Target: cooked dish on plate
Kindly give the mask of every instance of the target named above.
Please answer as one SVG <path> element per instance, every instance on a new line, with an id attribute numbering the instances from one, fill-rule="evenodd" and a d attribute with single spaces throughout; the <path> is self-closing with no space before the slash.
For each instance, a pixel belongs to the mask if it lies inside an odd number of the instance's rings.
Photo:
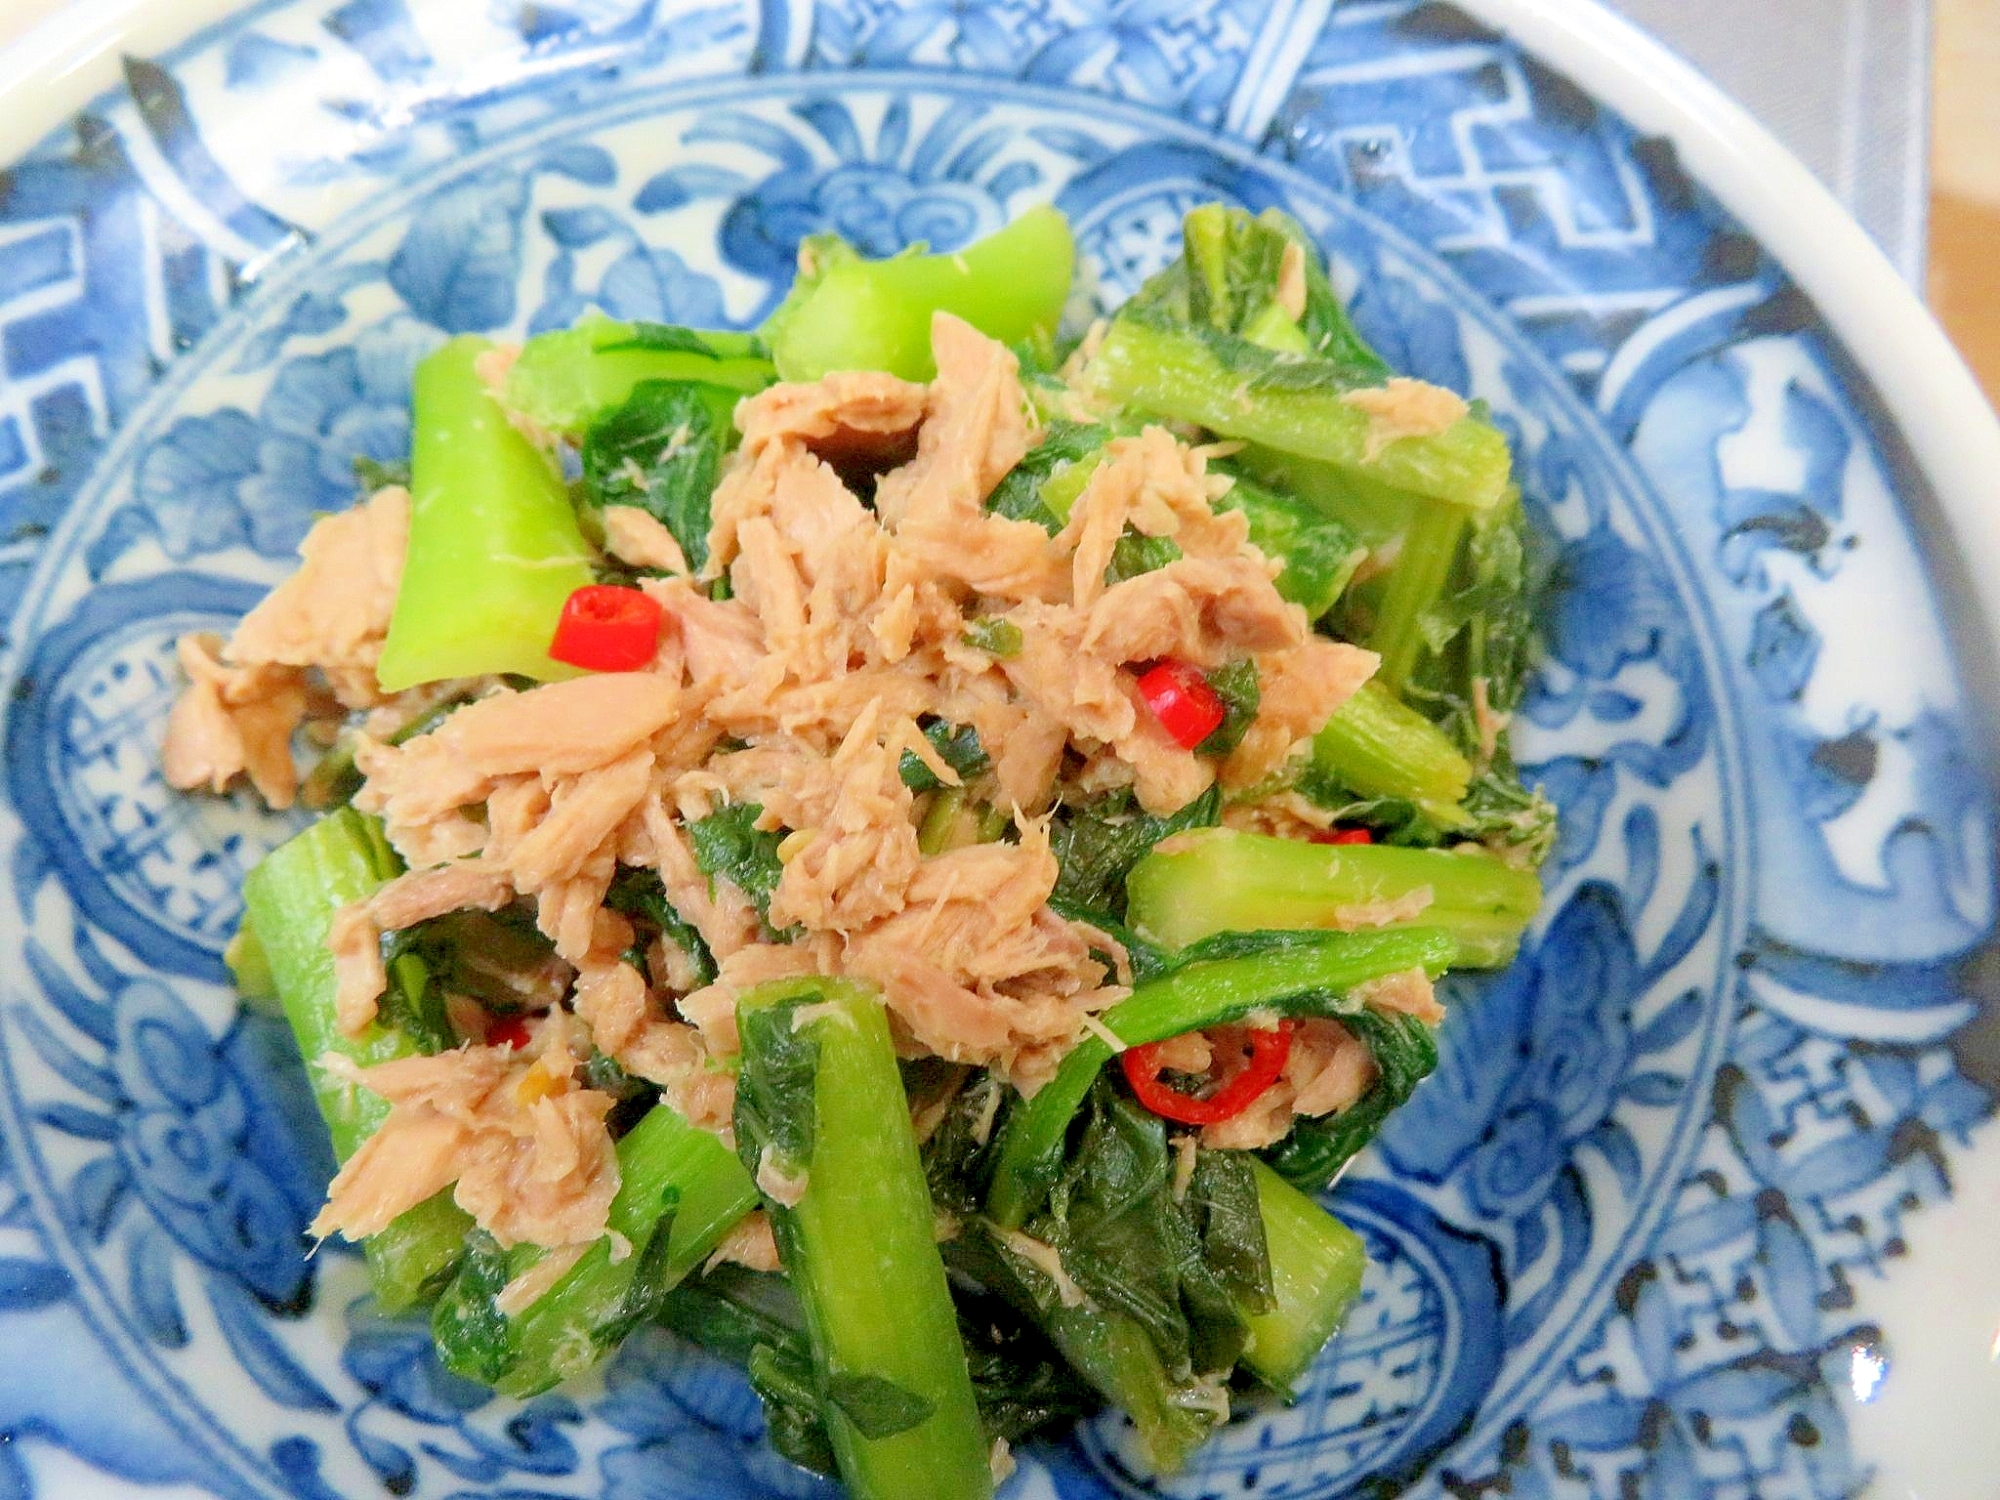
<path id="1" fill-rule="evenodd" d="M 247 1000 L 283 1008 L 342 1163 L 313 1231 L 362 1242 L 379 1302 L 430 1312 L 439 1358 L 457 1374 L 524 1396 L 584 1373 L 639 1324 L 656 1321 L 746 1367 L 779 1450 L 867 1497 L 984 1495 L 1009 1466 L 1008 1445 L 1109 1403 L 1130 1417 L 1143 1461 L 1170 1472 L 1241 1402 L 1291 1393 L 1357 1293 L 1362 1245 L 1314 1200 L 1434 1066 L 1442 973 L 1506 965 L 1537 905 L 1554 812 L 1516 773 L 1507 743 L 1529 646 L 1526 540 L 1505 437 L 1460 395 L 1392 373 L 1355 332 L 1305 234 L 1284 217 L 1205 205 L 1186 216 L 1183 255 L 1107 320 L 1074 317 L 1069 227 L 1043 208 L 960 253 L 870 261 L 829 237 L 806 242 L 792 294 L 755 334 L 593 320 L 507 347 L 460 337 L 417 369 L 408 470 L 361 465 L 366 501 L 315 525 L 298 566 L 226 639 L 189 636 L 163 757 L 173 785 L 222 793 L 243 778 L 271 805 L 318 815 L 250 874 L 231 962 Z"/>

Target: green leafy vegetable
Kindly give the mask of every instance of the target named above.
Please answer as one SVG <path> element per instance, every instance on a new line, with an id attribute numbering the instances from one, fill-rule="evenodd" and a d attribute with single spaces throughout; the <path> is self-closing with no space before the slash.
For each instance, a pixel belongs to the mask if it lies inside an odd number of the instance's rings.
<path id="1" fill-rule="evenodd" d="M 1409 1014 L 1363 1010 L 1344 1018 L 1344 1024 L 1368 1046 L 1378 1069 L 1377 1080 L 1363 1098 L 1341 1112 L 1302 1121 L 1294 1132 L 1266 1155 L 1279 1175 L 1303 1190 L 1317 1192 L 1330 1184 L 1343 1166 L 1371 1141 L 1391 1113 L 1406 1102 L 1418 1083 L 1435 1069 L 1438 1058 L 1436 1036 L 1428 1025 Z"/>
<path id="2" fill-rule="evenodd" d="M 704 985 L 713 981 L 717 972 L 715 962 L 706 942 L 692 925 L 686 921 L 668 899 L 657 871 L 642 867 L 620 867 L 607 892 L 605 904 L 614 910 L 649 924 L 688 956 L 697 984 Z"/>
<path id="3" fill-rule="evenodd" d="M 782 1264 L 799 1300 L 816 1390 L 827 1398 L 820 1412 L 841 1477 L 857 1500 L 982 1500 L 993 1488 L 965 1353 L 934 1236 L 934 1218 L 884 1007 L 877 996 L 849 982 L 799 979 L 760 986 L 738 999 L 737 1018 L 742 1047 L 735 1120 L 738 1152 L 747 1171 L 791 1173 L 803 1183 L 797 1194 L 765 1198 Z"/>
<path id="4" fill-rule="evenodd" d="M 1291 1396 L 1359 1293 L 1367 1257 L 1359 1237 L 1307 1196 L 1255 1158 L 1237 1157 L 1247 1163 L 1253 1179 L 1271 1273 L 1270 1304 L 1264 1311 L 1246 1310 L 1250 1334 L 1241 1363 L 1284 1396 Z"/>
<path id="5" fill-rule="evenodd" d="M 989 617 L 983 617 L 972 622 L 962 636 L 966 644 L 1001 659 L 1011 659 L 1019 655 L 1025 643 L 1020 628 L 1009 620 Z"/>
<path id="6" fill-rule="evenodd" d="M 1333 465 L 1382 485 L 1479 509 L 1498 504 L 1507 488 L 1510 460 L 1505 438 L 1478 414 L 1465 415 L 1441 433 L 1402 437 L 1378 446 L 1370 442 L 1371 417 L 1343 398 L 1381 383 L 1377 371 L 1327 359 L 1277 353 L 1209 326 L 1178 324 L 1147 310 L 1120 313 L 1084 375 L 1088 391 L 1099 398 Z"/>
<path id="7" fill-rule="evenodd" d="M 1109 587 L 1165 566 L 1182 558 L 1182 550 L 1172 538 L 1147 536 L 1137 532 L 1128 527 L 1114 545 L 1112 556 L 1104 575 L 1104 582 Z"/>
<path id="8" fill-rule="evenodd" d="M 764 389 L 776 376 L 767 348 L 755 335 L 725 331 L 697 331 L 660 324 L 614 322 L 595 317 L 568 329 L 546 332 L 529 339 L 505 377 L 501 393 L 504 404 L 543 431 L 577 438 L 595 421 L 624 405 L 640 384 L 651 381 L 695 385 L 703 390 L 725 423 L 735 398 Z"/>
<path id="9" fill-rule="evenodd" d="M 1305 502 L 1235 474 L 1231 488 L 1215 505 L 1219 511 L 1241 511 L 1248 521 L 1250 541 L 1266 556 L 1284 565 L 1274 584 L 1282 597 L 1305 608 L 1309 619 L 1318 620 L 1334 607 L 1367 554 L 1351 526 Z"/>
<path id="10" fill-rule="evenodd" d="M 1454 852 L 1375 845 L 1330 847 L 1229 829 L 1191 833 L 1168 852 L 1153 852 L 1133 868 L 1126 881 L 1131 925 L 1165 947 L 1178 948 L 1214 934 L 1268 928 L 1324 928 L 1341 925 L 1344 913 L 1369 912 L 1387 927 L 1432 927 L 1449 933 L 1457 945 L 1456 964 L 1496 968 L 1511 961 L 1525 927 L 1540 906 L 1541 888 L 1536 875 L 1475 849 Z"/>
<path id="11" fill-rule="evenodd" d="M 1261 701 L 1260 677 L 1254 659 L 1246 658 L 1206 673 L 1206 681 L 1224 704 L 1225 716 L 1221 724 L 1195 747 L 1196 754 L 1218 759 L 1228 756 L 1241 742 L 1255 718 Z"/>
<path id="12" fill-rule="evenodd" d="M 975 729 L 969 725 L 953 725 L 941 719 L 932 721 L 924 727 L 924 735 L 941 759 L 957 773 L 962 784 L 980 775 L 988 768 L 990 761 Z M 912 751 L 904 750 L 899 762 L 899 775 L 905 786 L 918 793 L 936 791 L 944 785 L 927 764 Z"/>
<path id="13" fill-rule="evenodd" d="M 1165 1123 L 1100 1078 L 1086 1102 L 1081 1137 L 1051 1190 L 1048 1210 L 1025 1225 L 1029 1236 L 1056 1247 L 1066 1274 L 1098 1305 L 1124 1312 L 1146 1330 L 1169 1373 L 1177 1379 L 1229 1369 L 1248 1334 L 1226 1285 L 1207 1258 L 1197 1225 L 1173 1195 L 1173 1155 L 1165 1138 Z M 1261 1234 L 1254 1246 L 1242 1238 L 1220 1252 L 1222 1258 L 1249 1250 L 1261 1257 Z M 1249 1269 L 1253 1281 L 1268 1285 L 1268 1263 Z"/>
<path id="14" fill-rule="evenodd" d="M 1163 818 L 1140 811 L 1129 789 L 1114 792 L 1059 817 L 1052 831 L 1052 846 L 1061 868 L 1054 895 L 1078 905 L 1122 916 L 1125 906 L 1125 875 L 1159 842 L 1186 829 L 1214 826 L 1220 820 L 1221 794 L 1213 787 L 1176 812 Z"/>
<path id="15" fill-rule="evenodd" d="M 733 431 L 726 410 L 719 416 L 703 387 L 647 380 L 635 386 L 626 402 L 589 427 L 580 450 L 586 493 L 595 506 L 633 505 L 655 517 L 673 534 L 692 568 L 699 570 L 707 561 L 710 501 Z"/>
<path id="16" fill-rule="evenodd" d="M 764 812 L 760 803 L 733 803 L 689 824 L 688 830 L 696 865 L 712 881 L 726 879 L 751 900 L 767 922 L 770 900 L 784 872 L 777 851 L 783 835 L 755 827 Z"/>
<path id="17" fill-rule="evenodd" d="M 1114 434 L 1108 427 L 1058 418 L 1043 427 L 1040 439 L 1000 481 L 986 501 L 986 509 L 1010 519 L 1036 521 L 1054 534 L 1066 521 L 1069 507 Z M 1060 511 L 1046 493 L 1054 484 Z"/>
<path id="18" fill-rule="evenodd" d="M 951 254 L 906 254 L 878 262 L 848 254 L 831 254 L 813 268 L 811 285 L 796 302 L 785 303 L 767 330 L 779 372 L 786 380 L 813 380 L 836 370 L 881 370 L 912 380 L 927 380 L 935 373 L 930 338 L 933 315 L 939 311 L 956 314 L 984 333 L 1007 344 L 1026 339 L 1040 346 L 1051 342 L 1069 292 L 1075 250 L 1066 220 L 1054 208 L 1030 208 L 996 233 Z"/>

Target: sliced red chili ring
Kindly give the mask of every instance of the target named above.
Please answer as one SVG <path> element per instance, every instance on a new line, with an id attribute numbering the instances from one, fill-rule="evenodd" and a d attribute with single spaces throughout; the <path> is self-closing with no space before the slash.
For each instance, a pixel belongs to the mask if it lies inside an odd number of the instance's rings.
<path id="1" fill-rule="evenodd" d="M 657 650 L 664 612 L 659 602 L 639 589 L 610 585 L 586 585 L 575 590 L 564 603 L 549 653 L 555 660 L 591 670 L 611 672 L 640 670 L 650 664 Z"/>
<path id="2" fill-rule="evenodd" d="M 1208 1096 L 1185 1093 L 1162 1081 L 1161 1042 L 1128 1047 L 1119 1057 L 1128 1083 L 1139 1102 L 1154 1114 L 1179 1123 L 1204 1126 L 1223 1123 L 1244 1111 L 1278 1081 L 1291 1052 L 1294 1023 L 1287 1018 L 1270 1030 L 1253 1030 L 1248 1033 L 1250 1054 L 1243 1067 Z"/>
<path id="3" fill-rule="evenodd" d="M 495 1019 L 486 1029 L 485 1044 L 489 1046 L 505 1046 L 518 1051 L 529 1043 L 530 1036 L 525 1018 L 517 1016 L 508 1016 Z"/>
<path id="4" fill-rule="evenodd" d="M 1373 833 L 1365 828 L 1334 828 L 1313 833 L 1307 837 L 1311 843 L 1336 846 L 1368 845 L 1374 842 Z"/>
<path id="5" fill-rule="evenodd" d="M 1184 661 L 1169 659 L 1157 663 L 1139 677 L 1137 685 L 1143 701 L 1173 739 L 1184 748 L 1193 750 L 1223 723 L 1227 710 L 1223 701 L 1198 668 Z"/>

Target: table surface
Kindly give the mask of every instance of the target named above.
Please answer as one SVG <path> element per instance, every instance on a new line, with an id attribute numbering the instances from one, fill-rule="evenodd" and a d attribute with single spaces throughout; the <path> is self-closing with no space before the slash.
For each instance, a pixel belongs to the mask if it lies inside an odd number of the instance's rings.
<path id="1" fill-rule="evenodd" d="M 1925 253 L 1932 0 L 1605 0 L 1673 46 L 1763 120 L 1836 194 L 1912 282 L 1921 282 Z M 0 0 L 1 45 L 72 0 Z"/>

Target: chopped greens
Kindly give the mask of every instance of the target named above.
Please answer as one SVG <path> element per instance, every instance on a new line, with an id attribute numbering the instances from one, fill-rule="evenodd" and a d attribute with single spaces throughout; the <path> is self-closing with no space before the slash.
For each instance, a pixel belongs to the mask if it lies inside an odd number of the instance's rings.
<path id="1" fill-rule="evenodd" d="M 1060 868 L 1054 895 L 1079 906 L 1122 916 L 1125 908 L 1124 878 L 1157 843 L 1188 829 L 1213 826 L 1220 821 L 1221 799 L 1219 790 L 1213 788 L 1164 819 L 1139 810 L 1130 791 L 1114 792 L 1059 817 L 1052 831 L 1052 843 Z"/>
<path id="2" fill-rule="evenodd" d="M 1360 1292 L 1364 1244 L 1316 1201 L 1439 1064 L 1431 980 L 1509 962 L 1537 914 L 1557 815 L 1517 767 L 1509 731 L 1533 665 L 1537 556 L 1506 438 L 1482 405 L 1391 370 L 1350 319 L 1312 236 L 1285 213 L 1208 203 L 1184 215 L 1180 251 L 1122 306 L 1093 321 L 1064 215 L 1044 205 L 962 248 L 871 258 L 832 233 L 804 237 L 795 280 L 755 333 L 589 316 L 513 348 L 454 338 L 415 369 L 410 461 L 353 460 L 359 489 L 409 488 L 404 560 L 372 682 L 348 642 L 303 666 L 317 757 L 298 799 L 322 816 L 252 870 L 226 960 L 246 1001 L 285 1014 L 343 1174 L 319 1223 L 360 1237 L 382 1309 L 428 1308 L 438 1362 L 453 1375 L 527 1398 L 590 1370 L 645 1324 L 661 1323 L 745 1371 L 774 1450 L 864 1500 L 990 1500 L 1015 1443 L 1109 1404 L 1129 1418 L 1134 1485 L 1183 1467 L 1255 1383 L 1292 1398 Z M 352 1070 L 393 1063 L 478 1090 L 451 1122 L 466 1142 L 396 1199 L 376 1180 L 414 1118 Z M 404 514 L 388 495 L 303 550 L 310 595 Z M 617 506 L 663 525 L 695 577 L 646 581 L 606 534 L 659 534 Z M 633 608 L 631 651 L 578 652 L 555 629 Z M 1169 453 L 1174 463 L 1105 483 L 1077 510 L 1109 456 Z M 738 454 L 744 400 L 764 415 L 755 453 Z M 492 1191 L 486 1133 L 505 1144 L 506 1193 Z M 256 784 L 276 805 L 291 787 L 271 764 Z M 242 631 L 221 662 L 260 667 Z M 798 925 L 770 926 L 781 883 Z"/>
<path id="3" fill-rule="evenodd" d="M 584 486 L 595 506 L 633 505 L 655 517 L 673 534 L 690 566 L 699 571 L 707 561 L 711 497 L 733 432 L 726 410 L 719 415 L 709 389 L 689 384 L 648 380 L 636 385 L 625 402 L 588 428 L 581 449 Z"/>

